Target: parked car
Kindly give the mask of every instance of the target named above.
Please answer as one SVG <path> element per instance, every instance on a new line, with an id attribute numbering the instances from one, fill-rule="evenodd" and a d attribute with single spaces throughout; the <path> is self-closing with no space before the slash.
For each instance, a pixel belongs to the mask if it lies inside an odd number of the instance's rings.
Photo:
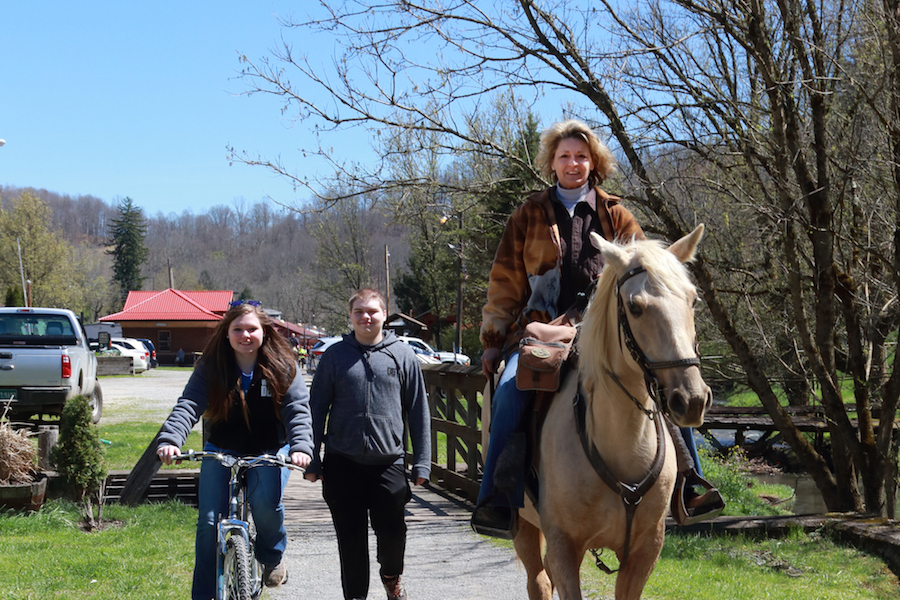
<path id="1" fill-rule="evenodd" d="M 342 336 L 322 337 L 310 348 L 308 355 L 307 372 L 314 373 L 316 369 L 318 361 L 326 350 L 334 344 L 342 340 Z"/>
<path id="2" fill-rule="evenodd" d="M 2 307 L 0 311 L 0 412 L 7 401 L 9 405 L 8 417 L 12 420 L 24 420 L 33 415 L 60 415 L 67 400 L 77 395 L 87 396 L 91 405 L 93 422 L 98 423 L 102 410 L 102 395 L 97 376 L 97 358 L 91 350 L 82 325 L 75 314 L 71 310 L 33 307 Z"/>
<path id="3" fill-rule="evenodd" d="M 135 374 L 141 373 L 147 370 L 149 365 L 149 352 L 145 346 L 139 341 L 133 338 L 111 338 L 110 342 L 111 346 L 119 351 L 122 356 L 131 356 L 133 360 L 133 366 Z"/>
<path id="4" fill-rule="evenodd" d="M 420 362 L 424 364 L 440 364 L 441 361 L 436 352 L 423 340 L 419 338 L 406 336 L 398 336 L 398 339 L 406 343 L 412 348 Z"/>
<path id="5" fill-rule="evenodd" d="M 159 365 L 156 352 L 155 347 L 152 341 L 148 339 L 144 338 L 134 338 L 139 341 L 146 347 L 149 352 L 149 368 L 155 368 Z"/>
<path id="6" fill-rule="evenodd" d="M 437 351 L 436 354 L 441 363 L 453 363 L 463 365 L 470 365 L 471 361 L 470 357 L 457 351 L 458 353 L 443 351 Z"/>

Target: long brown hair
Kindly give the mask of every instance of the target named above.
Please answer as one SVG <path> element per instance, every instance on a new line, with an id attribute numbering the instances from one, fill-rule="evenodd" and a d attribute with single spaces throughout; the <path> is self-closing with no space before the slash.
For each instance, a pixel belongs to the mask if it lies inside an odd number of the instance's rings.
<path id="1" fill-rule="evenodd" d="M 227 419 L 233 407 L 240 406 L 245 422 L 249 420 L 246 399 L 242 390 L 240 372 L 228 336 L 229 327 L 235 319 L 247 314 L 255 314 L 259 320 L 263 330 L 263 341 L 258 353 L 256 367 L 260 377 L 266 379 L 273 399 L 273 407 L 280 420 L 282 399 L 296 375 L 296 362 L 288 341 L 274 329 L 272 319 L 258 306 L 245 303 L 231 308 L 219 323 L 204 348 L 201 360 L 205 369 L 208 389 L 208 406 L 203 416 L 213 422 Z"/>

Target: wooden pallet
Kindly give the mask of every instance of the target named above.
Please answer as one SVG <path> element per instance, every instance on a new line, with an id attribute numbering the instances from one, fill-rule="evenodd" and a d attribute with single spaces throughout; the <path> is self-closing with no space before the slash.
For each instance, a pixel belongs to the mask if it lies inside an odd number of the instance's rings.
<path id="1" fill-rule="evenodd" d="M 160 470 L 152 478 L 148 487 L 142 498 L 142 502 L 160 502 L 170 499 L 177 499 L 192 506 L 197 506 L 199 471 L 183 470 Z M 117 503 L 121 501 L 122 493 L 129 475 L 131 471 L 113 471 L 108 475 L 104 501 Z"/>

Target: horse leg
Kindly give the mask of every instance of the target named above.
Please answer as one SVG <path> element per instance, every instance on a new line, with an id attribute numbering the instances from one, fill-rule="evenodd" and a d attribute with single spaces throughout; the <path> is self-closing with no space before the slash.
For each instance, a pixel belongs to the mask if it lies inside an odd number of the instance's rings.
<path id="1" fill-rule="evenodd" d="M 644 588 L 653 570 L 658 559 L 662 544 L 649 543 L 638 548 L 632 547 L 626 566 L 617 573 L 615 592 L 615 600 L 636 600 L 640 599 Z"/>
<path id="2" fill-rule="evenodd" d="M 545 560 L 546 567 L 553 585 L 557 589 L 560 600 L 582 600 L 579 575 L 580 566 L 584 556 L 584 551 L 576 547 L 575 543 L 566 535 L 559 531 L 552 533 L 547 532 L 547 550 Z"/>
<path id="3" fill-rule="evenodd" d="M 519 529 L 514 541 L 515 551 L 525 567 L 527 578 L 527 589 L 529 600 L 551 600 L 553 587 L 544 566 L 541 554 L 542 550 L 543 536 L 539 528 L 524 519 L 519 519 Z"/>

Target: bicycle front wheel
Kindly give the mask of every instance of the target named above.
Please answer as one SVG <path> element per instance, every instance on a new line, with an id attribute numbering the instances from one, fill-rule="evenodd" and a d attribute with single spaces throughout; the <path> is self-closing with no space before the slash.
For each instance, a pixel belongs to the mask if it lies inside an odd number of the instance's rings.
<path id="1" fill-rule="evenodd" d="M 250 556 L 246 540 L 238 535 L 232 535 L 226 541 L 226 547 L 223 565 L 224 587 L 224 600 L 252 600 L 250 562 Z"/>

